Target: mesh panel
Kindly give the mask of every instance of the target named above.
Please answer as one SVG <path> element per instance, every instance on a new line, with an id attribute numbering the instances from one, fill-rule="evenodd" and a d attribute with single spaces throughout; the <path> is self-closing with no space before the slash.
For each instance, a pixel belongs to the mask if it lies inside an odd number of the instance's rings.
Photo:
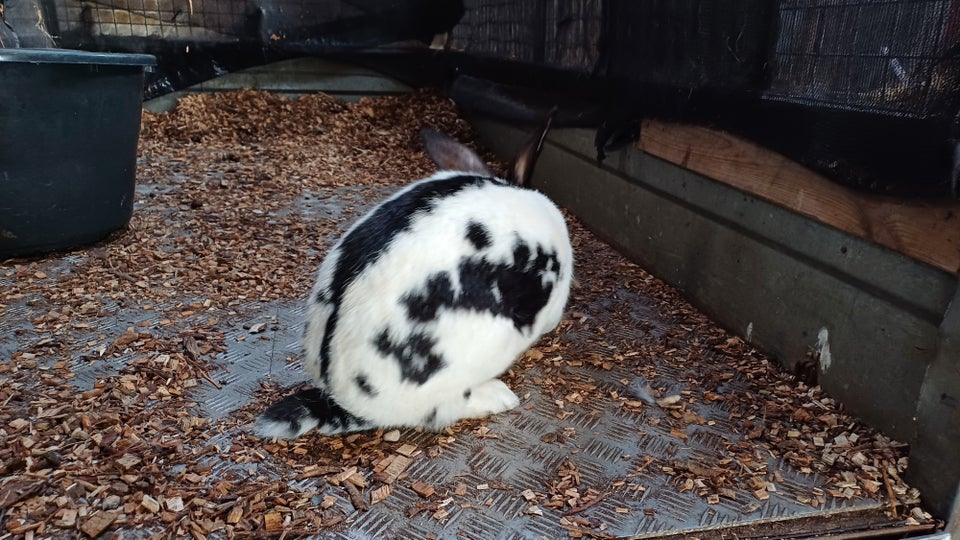
<path id="1" fill-rule="evenodd" d="M 599 58 L 599 41 L 601 33 L 601 0 L 572 0 L 567 2 L 539 0 L 530 0 L 519 2 L 507 0 L 469 0 L 464 3 L 464 17 L 452 32 L 450 48 L 472 54 L 573 69 L 591 70 Z"/>
<path id="2" fill-rule="evenodd" d="M 525 0 L 465 0 L 460 21 L 451 32 L 449 48 L 476 55 L 592 73 L 598 70 L 612 77 L 680 87 L 764 90 L 766 99 L 818 106 L 920 116 L 942 113 L 950 105 L 957 79 L 955 56 L 950 54 L 960 38 L 960 4 L 957 0 L 867 1 L 821 0 L 785 0 L 777 4 L 763 0 L 750 0 L 729 5 L 722 2 L 697 0 Z M 47 30 L 70 45 L 87 45 L 103 37 L 138 38 L 215 43 L 246 42 L 280 45 L 286 41 L 312 41 L 328 47 L 367 45 L 383 42 L 404 38 L 402 26 L 411 31 L 437 7 L 433 1 L 392 2 L 316 0 L 45 0 Z"/>
<path id="3" fill-rule="evenodd" d="M 550 65 L 581 70 L 591 70 L 595 65 L 599 56 L 599 43 L 601 32 L 601 0 L 578 0 L 567 2 L 549 2 L 546 11 L 545 37 L 546 41 L 545 62 Z"/>
<path id="4" fill-rule="evenodd" d="M 545 2 L 540 0 L 521 2 L 506 0 L 473 0 L 467 2 L 465 15 L 453 32 L 450 48 L 478 55 L 491 56 L 531 63 L 542 62 L 544 58 L 544 40 Z"/>
<path id="5" fill-rule="evenodd" d="M 163 92 L 187 86 L 224 72 L 282 57 L 389 45 L 408 51 L 414 42 L 423 52 L 435 34 L 448 32 L 447 39 L 433 42 L 461 55 L 423 54 L 388 73 L 413 80 L 430 65 L 437 68 L 431 84 L 457 83 L 472 78 L 497 91 L 474 92 L 478 99 L 494 100 L 494 108 L 523 115 L 537 99 L 570 105 L 568 116 L 584 125 L 619 124 L 641 116 L 713 125 L 746 136 L 844 184 L 891 194 L 960 194 L 960 152 L 953 149 L 960 136 L 960 0 L 742 0 L 734 3 L 717 0 L 21 0 L 36 3 L 44 25 L 63 47 L 153 53 L 159 56 L 158 74 L 148 88 Z M 394 54 L 384 67 L 404 61 Z M 22 28 L 41 26 L 25 20 Z"/>
<path id="6" fill-rule="evenodd" d="M 96 37 L 160 38 L 165 40 L 210 41 L 223 41 L 236 38 L 242 34 L 248 15 L 245 3 L 241 0 L 100 0 L 96 2 L 69 0 L 54 0 L 58 24 L 56 30 L 60 37 L 71 42 L 82 43 Z"/>
<path id="7" fill-rule="evenodd" d="M 288 42 L 309 42 L 325 48 L 368 46 L 389 43 L 417 37 L 429 37 L 432 33 L 451 26 L 462 13 L 456 3 L 435 0 L 414 0 L 387 2 L 368 0 L 339 1 L 331 0 L 45 0 L 55 7 L 56 21 L 46 21 L 51 33 L 72 44 L 88 47 L 102 38 L 129 38 L 131 47 L 140 38 L 160 39 L 168 42 L 187 41 L 197 43 L 227 44 L 242 41 L 271 45 L 281 45 Z"/>
<path id="8" fill-rule="evenodd" d="M 641 2 L 611 1 L 607 15 L 607 73 L 618 78 L 679 88 L 755 89 L 761 86 L 770 48 L 769 39 L 776 4 L 765 0 L 743 0 L 735 3 L 707 2 L 696 0 L 649 0 Z"/>
<path id="9" fill-rule="evenodd" d="M 776 49 L 776 67 L 767 98 L 818 106 L 849 108 L 889 113 L 922 116 L 940 113 L 953 96 L 956 78 L 955 63 L 949 56 L 949 49 L 957 44 L 960 25 L 960 4 L 954 0 L 845 2 L 816 2 L 795 0 L 781 2 L 780 27 Z"/>

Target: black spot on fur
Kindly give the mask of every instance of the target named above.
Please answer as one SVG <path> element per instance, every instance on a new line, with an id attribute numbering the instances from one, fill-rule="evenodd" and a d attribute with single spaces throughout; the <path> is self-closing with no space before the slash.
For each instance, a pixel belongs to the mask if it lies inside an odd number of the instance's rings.
<path id="1" fill-rule="evenodd" d="M 435 421 L 439 410 L 435 407 L 424 419 L 423 424 L 432 425 Z"/>
<path id="2" fill-rule="evenodd" d="M 508 266 L 499 272 L 497 282 L 502 296 L 504 300 L 506 315 L 510 317 L 518 329 L 531 326 L 537 314 L 547 303 L 553 288 L 553 283 L 544 284 L 542 280 L 543 275 L 555 266 L 559 266 L 555 252 L 547 252 L 541 247 L 536 248 L 536 257 L 531 258 L 531 251 L 518 240 L 518 246 L 522 245 L 524 249 L 515 249 L 515 255 L 521 251 L 528 256 L 528 264 L 522 267 L 516 260 L 514 266 Z"/>
<path id="3" fill-rule="evenodd" d="M 476 249 L 481 250 L 489 246 L 491 243 L 489 232 L 482 224 L 472 221 L 468 225 L 466 235 L 466 239 L 472 243 Z"/>
<path id="4" fill-rule="evenodd" d="M 267 420 L 288 423 L 293 431 L 299 431 L 303 420 L 312 417 L 319 420 L 319 429 L 328 424 L 337 430 L 352 430 L 365 427 L 366 422 L 358 417 L 346 411 L 325 392 L 319 389 L 311 388 L 289 396 L 271 406 L 263 413 L 262 417 Z"/>
<path id="5" fill-rule="evenodd" d="M 355 382 L 360 390 L 365 394 L 372 397 L 378 395 L 378 391 L 371 386 L 365 374 L 358 374 L 355 378 Z"/>
<path id="6" fill-rule="evenodd" d="M 445 306 L 450 306 L 454 304 L 454 294 L 448 273 L 437 273 L 428 278 L 424 293 L 416 295 L 405 295 L 402 301 L 406 304 L 409 318 L 420 321 L 430 321 L 436 319 L 438 309 Z"/>
<path id="7" fill-rule="evenodd" d="M 467 188 L 479 186 L 496 181 L 486 177 L 466 175 L 420 183 L 404 193 L 381 204 L 341 240 L 339 256 L 329 288 L 329 301 L 334 307 L 328 319 L 320 351 L 321 375 L 327 383 L 330 359 L 330 345 L 338 320 L 338 308 L 348 286 L 365 268 L 377 260 L 389 247 L 395 237 L 409 228 L 414 215 L 431 210 L 439 200 L 452 196 Z"/>
<path id="8" fill-rule="evenodd" d="M 327 296 L 327 291 L 322 289 L 322 290 L 318 291 L 314 297 L 315 303 L 325 303 L 329 302 L 329 298 Z"/>
<path id="9" fill-rule="evenodd" d="M 424 334 L 420 333 L 411 334 L 403 342 L 394 342 L 390 339 L 388 331 L 384 329 L 374 343 L 378 350 L 385 355 L 393 357 L 399 364 L 401 368 L 401 376 L 402 380 L 412 381 L 418 384 L 424 384 L 434 374 L 446 365 L 442 357 L 433 350 L 436 341 Z"/>
<path id="10" fill-rule="evenodd" d="M 463 396 L 465 400 L 470 398 L 472 394 L 472 390 L 468 388 L 464 391 Z"/>
<path id="11" fill-rule="evenodd" d="M 422 290 L 409 292 L 402 297 L 408 316 L 412 321 L 427 322 L 434 320 L 440 308 L 483 311 L 510 318 L 518 330 L 532 326 L 537 314 L 547 303 L 553 288 L 553 283 L 543 283 L 544 274 L 559 268 L 559 262 L 555 252 L 548 252 L 538 246 L 535 253 L 525 242 L 518 240 L 514 248 L 514 260 L 510 262 L 493 262 L 482 256 L 462 258 L 458 268 L 460 289 L 458 294 L 454 293 L 449 276 L 442 272 L 431 275 Z"/>
<path id="12" fill-rule="evenodd" d="M 514 258 L 514 265 L 520 268 L 524 265 L 525 266 L 524 262 L 528 262 L 530 258 L 530 249 L 528 245 L 522 241 L 518 241 L 515 246 L 513 254 Z"/>

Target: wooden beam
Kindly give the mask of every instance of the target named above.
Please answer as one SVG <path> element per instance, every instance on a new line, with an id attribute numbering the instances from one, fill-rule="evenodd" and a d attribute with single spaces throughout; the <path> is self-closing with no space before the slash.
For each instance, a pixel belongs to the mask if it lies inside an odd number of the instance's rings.
<path id="1" fill-rule="evenodd" d="M 703 127 L 644 120 L 638 146 L 643 151 L 848 233 L 899 252 L 909 257 L 953 274 L 960 274 L 960 202 L 933 202 L 885 197 L 857 192 L 837 184 L 778 154 L 746 140 L 727 133 Z"/>

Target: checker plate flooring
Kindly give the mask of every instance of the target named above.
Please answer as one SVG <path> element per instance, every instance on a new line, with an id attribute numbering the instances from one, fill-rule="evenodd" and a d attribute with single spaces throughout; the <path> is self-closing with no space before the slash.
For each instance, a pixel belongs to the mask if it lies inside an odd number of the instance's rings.
<path id="1" fill-rule="evenodd" d="M 556 400 L 531 381 L 543 374 L 537 366 L 528 371 L 517 394 L 525 397 L 522 407 L 490 419 L 488 425 L 497 438 L 481 438 L 465 431 L 437 457 L 418 456 L 408 470 L 410 477 L 441 485 L 462 482 L 472 487 L 496 480 L 510 488 L 470 492 L 467 509 L 456 503 L 447 506 L 449 517 L 442 522 L 424 513 L 408 519 L 406 511 L 420 499 L 411 489 L 397 485 L 389 498 L 364 512 L 354 511 L 342 492 L 325 487 L 348 514 L 345 526 L 318 537 L 351 539 L 382 538 L 568 538 L 569 533 L 559 522 L 559 511 L 544 508 L 542 517 L 524 512 L 530 504 L 520 495 L 526 488 L 541 492 L 567 458 L 573 462 L 581 473 L 580 492 L 592 488 L 609 495 L 601 502 L 577 515 L 598 526 L 592 530 L 613 537 L 649 538 L 686 533 L 692 536 L 742 525 L 781 522 L 817 515 L 828 521 L 833 515 L 880 509 L 881 502 L 868 499 L 839 500 L 830 498 L 818 510 L 796 500 L 826 486 L 823 478 L 815 474 L 802 474 L 784 461 L 765 456 L 769 472 L 778 471 L 783 478 L 767 501 L 759 501 L 748 491 L 736 490 L 736 499 L 722 498 L 718 504 L 710 504 L 692 491 L 680 492 L 672 477 L 653 467 L 636 474 L 642 459 L 653 457 L 657 462 L 719 460 L 726 445 L 740 439 L 731 425 L 730 412 L 717 402 L 697 403 L 695 411 L 710 423 L 689 427 L 686 442 L 671 434 L 666 422 L 657 426 L 655 420 L 668 412 L 655 406 L 643 407 L 639 413 L 626 411 L 604 391 L 598 399 L 565 404 L 571 416 L 558 420 Z M 302 314 L 301 300 L 293 298 L 275 303 L 248 303 L 235 309 L 240 315 L 224 318 L 217 328 L 226 335 L 227 352 L 216 359 L 210 371 L 223 387 L 219 389 L 205 381 L 194 391 L 201 414 L 217 421 L 251 402 L 263 379 L 270 379 L 284 387 L 306 381 L 298 358 L 298 331 Z M 29 321 L 49 307 L 42 299 L 28 297 L 0 312 L 0 357 L 7 358 L 22 346 L 38 339 Z M 632 339 L 656 337 L 673 323 L 656 320 L 648 299 L 623 289 L 615 294 L 630 303 L 630 317 L 640 323 L 635 327 L 610 327 L 609 333 Z M 104 306 L 113 314 L 87 330 L 91 342 L 99 335 L 114 337 L 143 321 L 156 322 L 157 311 L 113 304 Z M 564 376 L 623 392 L 624 381 L 642 382 L 626 362 L 607 370 L 588 367 L 564 367 Z M 91 351 L 74 351 L 74 383 L 81 389 L 89 388 L 98 376 L 117 373 L 132 357 L 93 362 L 83 356 Z M 87 256 L 82 252 L 51 256 L 41 261 L 45 272 L 52 276 L 67 272 Z M 692 375 L 661 364 L 655 386 L 681 388 L 680 381 Z M 335 199 L 307 212 L 302 208 L 289 208 L 313 220 L 341 214 Z M 613 308 L 609 299 L 598 299 L 581 309 L 601 324 Z M 568 338 L 583 351 L 598 347 L 588 332 L 568 331 Z M 427 446 L 435 440 L 435 434 L 404 432 L 403 441 Z M 267 324 L 259 339 L 249 339 L 249 326 L 260 322 Z M 725 390 L 733 393 L 745 387 L 746 382 L 736 375 Z M 236 432 L 225 431 L 209 441 L 227 443 Z M 260 463 L 256 474 L 275 474 L 271 464 Z M 174 332 L 191 324 L 188 317 L 165 331 Z M 0 286 L 10 286 L 12 278 L 0 276 Z M 136 537 L 138 531 L 126 531 L 125 537 Z M 614 488 L 611 484 L 618 479 L 628 479 Z M 226 461 L 214 471 L 231 467 Z M 77 336 L 76 343 L 85 343 L 84 336 Z M 181 297 L 184 304 L 197 300 Z"/>

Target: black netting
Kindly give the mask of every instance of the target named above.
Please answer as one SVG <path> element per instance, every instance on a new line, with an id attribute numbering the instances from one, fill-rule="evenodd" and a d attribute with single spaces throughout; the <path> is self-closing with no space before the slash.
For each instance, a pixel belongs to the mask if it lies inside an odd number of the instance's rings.
<path id="1" fill-rule="evenodd" d="M 183 46 L 256 45 L 266 48 L 296 47 L 304 51 L 328 51 L 334 49 L 376 46 L 410 39 L 428 39 L 435 33 L 450 28 L 463 13 L 459 3 L 440 0 L 412 0 L 388 2 L 369 0 L 338 1 L 328 0 L 33 0 L 44 13 L 43 23 L 47 31 L 63 46 L 89 48 L 106 43 L 127 49 L 159 47 L 158 43 Z"/>
<path id="2" fill-rule="evenodd" d="M 692 0 L 654 0 L 638 2 L 610 2 L 605 16 L 607 27 L 605 35 L 605 73 L 612 77 L 662 86 L 686 88 L 712 88 L 730 90 L 751 90 L 762 86 L 774 29 L 771 22 L 776 15 L 776 4 L 765 0 L 745 0 L 727 3 Z"/>
<path id="3" fill-rule="evenodd" d="M 960 3 L 953 0 L 817 2 L 797 0 L 784 0 L 779 9 L 779 29 L 775 52 L 776 60 L 771 84 L 766 94 L 767 98 L 820 107 L 847 108 L 900 115 L 923 116 L 938 115 L 951 108 L 956 97 L 956 56 L 951 51 L 960 37 Z"/>
<path id="4" fill-rule="evenodd" d="M 595 65 L 599 56 L 599 41 L 601 22 L 601 0 L 574 0 L 566 2 L 491 0 L 467 0 L 465 4 L 464 16 L 453 30 L 449 48 L 477 55 L 511 59 L 516 61 L 590 71 Z"/>
<path id="5" fill-rule="evenodd" d="M 706 124 L 742 134 L 847 185 L 879 192 L 907 195 L 958 196 L 956 148 L 960 135 L 960 0 L 738 0 L 461 0 L 2 0 L 8 13 L 34 14 L 39 20 L 12 21 L 23 37 L 39 27 L 44 33 L 39 42 L 52 37 L 61 47 L 156 53 L 160 67 L 147 92 L 152 95 L 180 88 L 227 71 L 292 55 L 335 54 L 378 46 L 379 55 L 354 57 L 409 81 L 443 85 L 479 109 L 518 119 L 528 119 L 535 108 L 561 103 L 560 123 L 601 126 L 602 130 L 632 133 L 622 125 L 649 117 Z"/>
<path id="6" fill-rule="evenodd" d="M 105 37 L 144 38 L 192 42 L 234 40 L 244 36 L 247 22 L 251 14 L 244 3 L 231 0 L 99 0 L 94 2 L 67 0 L 54 0 L 50 2 L 55 8 L 56 20 L 47 21 L 48 30 L 66 44 L 81 46 L 86 42 Z"/>

